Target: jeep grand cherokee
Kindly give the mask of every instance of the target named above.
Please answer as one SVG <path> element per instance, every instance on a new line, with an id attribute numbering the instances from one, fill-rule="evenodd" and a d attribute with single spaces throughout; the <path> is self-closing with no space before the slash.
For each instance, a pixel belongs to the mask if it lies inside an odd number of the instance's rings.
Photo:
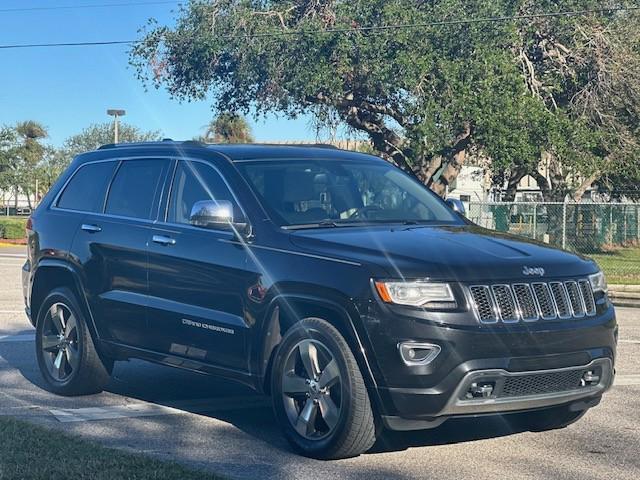
<path id="1" fill-rule="evenodd" d="M 319 458 L 344 458 L 368 450 L 382 430 L 430 429 L 453 417 L 500 413 L 532 430 L 559 428 L 575 421 L 598 402 L 613 381 L 617 326 L 603 275 L 593 261 L 535 242 L 487 230 L 471 223 L 412 177 L 378 157 L 326 148 L 252 145 L 216 145 L 168 141 L 154 143 L 111 145 L 77 157 L 44 199 L 28 222 L 28 259 L 23 270 L 24 293 L 28 316 L 36 327 L 36 353 L 40 368 L 52 391 L 68 396 L 98 392 L 106 386 L 114 361 L 136 358 L 237 380 L 272 397 L 275 414 L 288 440 L 300 453 Z"/>

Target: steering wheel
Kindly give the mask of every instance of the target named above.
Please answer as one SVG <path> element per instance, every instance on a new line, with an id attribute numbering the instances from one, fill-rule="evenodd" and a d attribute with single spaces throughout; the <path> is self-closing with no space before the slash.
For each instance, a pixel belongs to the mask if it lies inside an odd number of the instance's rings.
<path id="1" fill-rule="evenodd" d="M 348 217 L 350 219 L 354 219 L 363 218 L 368 219 L 368 213 L 374 211 L 379 211 L 383 210 L 381 206 L 375 205 L 368 205 L 370 206 L 366 206 L 359 208 Z"/>

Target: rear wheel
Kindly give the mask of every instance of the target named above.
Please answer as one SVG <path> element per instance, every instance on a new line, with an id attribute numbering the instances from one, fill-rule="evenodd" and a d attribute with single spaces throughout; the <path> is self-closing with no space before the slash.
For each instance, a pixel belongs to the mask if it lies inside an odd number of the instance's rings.
<path id="1" fill-rule="evenodd" d="M 307 456 L 324 459 L 335 459 L 356 456 L 371 448 L 376 439 L 374 419 L 367 391 L 355 359 L 342 335 L 329 323 L 320 319 L 311 318 L 301 321 L 288 331 L 279 348 L 274 361 L 271 390 L 275 413 L 283 429 L 285 436 L 296 450 Z"/>
<path id="2" fill-rule="evenodd" d="M 68 288 L 60 288 L 51 292 L 43 302 L 36 322 L 36 354 L 41 373 L 53 392 L 62 395 L 79 395 L 97 393 L 103 390 L 109 380 L 112 362 L 105 362 L 99 357 L 83 315 L 74 294 Z"/>
<path id="3" fill-rule="evenodd" d="M 573 411 L 569 410 L 568 406 L 561 406 L 537 411 L 527 412 L 511 415 L 513 424 L 520 428 L 535 432 L 539 432 L 565 428 L 581 419 L 586 414 L 587 410 Z"/>

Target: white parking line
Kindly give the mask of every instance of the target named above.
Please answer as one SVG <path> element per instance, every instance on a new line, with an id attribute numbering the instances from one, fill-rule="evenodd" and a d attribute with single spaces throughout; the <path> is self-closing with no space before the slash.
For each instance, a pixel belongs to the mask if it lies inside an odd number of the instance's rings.
<path id="1" fill-rule="evenodd" d="M 26 254 L 14 254 L 4 253 L 0 253 L 0 258 L 26 258 Z"/>
<path id="2" fill-rule="evenodd" d="M 250 397 L 235 397 L 191 400 L 174 402 L 169 405 L 161 405 L 153 403 L 141 402 L 132 404 L 72 409 L 49 409 L 50 413 L 59 421 L 63 423 L 92 421 L 127 418 L 195 413 L 195 414 L 216 411 L 248 409 L 266 406 L 268 403 L 264 397 L 252 396 Z"/>
<path id="3" fill-rule="evenodd" d="M 619 343 L 636 344 L 640 344 L 640 340 L 619 340 Z"/>
<path id="4" fill-rule="evenodd" d="M 29 334 L 9 335 L 0 335 L 0 343 L 23 342 L 30 342 L 35 340 L 35 333 L 27 333 Z"/>

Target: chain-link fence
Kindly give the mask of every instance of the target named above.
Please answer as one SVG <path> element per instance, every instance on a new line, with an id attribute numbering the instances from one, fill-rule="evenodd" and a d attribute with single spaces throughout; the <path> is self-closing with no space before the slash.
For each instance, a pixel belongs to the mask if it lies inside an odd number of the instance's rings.
<path id="1" fill-rule="evenodd" d="M 558 247 L 593 257 L 609 275 L 611 283 L 640 283 L 640 204 L 630 203 L 503 203 L 471 202 L 466 216 L 474 222 L 484 227 L 527 237 Z"/>

